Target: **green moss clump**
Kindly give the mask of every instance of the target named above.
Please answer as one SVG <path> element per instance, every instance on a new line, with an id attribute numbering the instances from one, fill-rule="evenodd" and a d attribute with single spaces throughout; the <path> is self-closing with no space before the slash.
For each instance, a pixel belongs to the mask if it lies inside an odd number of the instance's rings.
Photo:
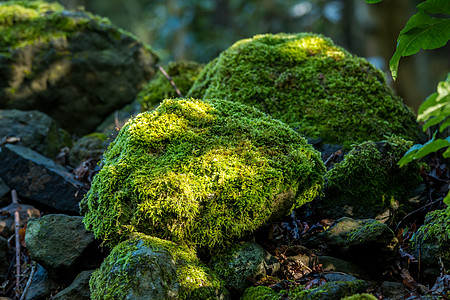
<path id="1" fill-rule="evenodd" d="M 357 294 L 343 298 L 343 300 L 377 300 L 378 298 L 377 299 L 374 295 L 366 293 L 361 293 L 363 294 Z"/>
<path id="2" fill-rule="evenodd" d="M 436 268 L 438 275 L 440 266 L 439 259 L 440 257 L 446 269 L 450 268 L 450 207 L 447 208 L 430 212 L 426 215 L 424 225 L 420 227 L 418 231 L 414 235 L 412 239 L 412 245 L 413 253 L 416 257 L 421 259 L 421 263 L 428 268 Z"/>
<path id="3" fill-rule="evenodd" d="M 221 281 L 206 267 L 200 262 L 193 251 L 187 248 L 168 241 L 136 233 L 131 239 L 118 244 L 104 261 L 99 269 L 93 272 L 90 281 L 91 299 L 135 299 L 143 296 L 153 299 L 222 299 L 227 293 Z"/>
<path id="4" fill-rule="evenodd" d="M 339 300 L 345 297 L 358 293 L 364 292 L 366 287 L 366 282 L 362 280 L 356 280 L 354 281 L 337 281 L 329 282 L 325 284 L 312 289 L 303 290 L 301 287 L 291 289 L 289 292 L 289 296 L 288 299 L 295 300 Z"/>
<path id="5" fill-rule="evenodd" d="M 277 300 L 281 299 L 281 296 L 270 288 L 263 286 L 258 286 L 254 287 L 250 287 L 246 289 L 242 297 L 242 300 Z"/>
<path id="6" fill-rule="evenodd" d="M 412 143 L 395 136 L 391 136 L 384 141 L 378 142 L 367 141 L 356 146 L 347 154 L 342 162 L 336 164 L 326 175 L 328 185 L 325 191 L 325 198 L 321 205 L 328 208 L 334 217 L 348 216 L 358 218 L 376 218 L 388 210 L 399 210 L 398 205 L 407 205 L 407 201 L 411 191 L 415 189 L 422 180 L 419 173 L 420 164 L 416 162 L 409 164 L 405 167 L 399 168 L 397 163 L 407 150 L 411 147 Z"/>
<path id="7" fill-rule="evenodd" d="M 80 204 L 86 228 L 108 243 L 115 244 L 132 232 L 139 232 L 185 244 L 190 244 L 210 248 L 223 246 L 234 238 L 238 238 L 312 200 L 319 194 L 323 184 L 324 166 L 319 154 L 299 135 L 282 122 L 275 120 L 255 108 L 224 100 L 166 99 L 156 110 L 140 114 L 126 123 L 104 154 L 101 169 L 94 179 L 90 190 Z"/>
<path id="8" fill-rule="evenodd" d="M 99 26 L 110 27 L 109 33 L 113 37 L 124 35 L 132 36 L 131 34 L 112 26 L 110 21 L 106 18 L 100 17 L 87 12 L 70 12 L 63 9 L 65 8 L 56 2 L 50 3 L 38 0 L 36 1 L 4 1 L 0 2 L 0 30 L 2 33 L 0 36 L 0 55 L 7 57 L 12 57 L 15 49 L 21 48 L 29 44 L 46 43 L 60 38 L 65 39 L 75 33 L 87 29 L 94 29 Z M 146 49 L 153 53 L 153 51 L 146 45 Z M 32 70 L 24 71 L 32 73 Z"/>
<path id="9" fill-rule="evenodd" d="M 167 78 L 160 72 L 141 90 L 137 97 L 141 105 L 141 111 L 147 111 L 152 109 L 163 100 L 169 98 L 175 98 L 179 97 Z M 165 70 L 173 80 L 180 91 L 184 95 L 188 92 L 204 66 L 203 64 L 191 61 L 179 61 L 175 62 L 171 62 L 166 66 L 164 68 Z"/>
<path id="10" fill-rule="evenodd" d="M 352 55 L 323 36 L 309 33 L 291 34 L 273 34 L 256 35 L 252 38 L 238 41 L 206 66 L 189 92 L 188 96 L 196 98 L 219 98 L 242 102 L 256 107 L 278 119 L 282 120 L 309 138 L 322 138 L 325 143 L 340 144 L 347 146 L 368 140 L 381 140 L 384 135 L 396 134 L 408 140 L 417 140 L 424 135 L 413 114 L 393 92 L 387 84 L 383 73 L 372 66 L 367 60 Z"/>

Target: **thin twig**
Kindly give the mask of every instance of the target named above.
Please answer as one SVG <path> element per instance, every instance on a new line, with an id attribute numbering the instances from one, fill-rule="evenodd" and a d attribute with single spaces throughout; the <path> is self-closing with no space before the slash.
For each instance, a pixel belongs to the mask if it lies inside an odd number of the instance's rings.
<path id="1" fill-rule="evenodd" d="M 12 202 L 17 205 L 17 206 L 14 213 L 15 227 L 15 244 L 16 264 L 16 295 L 18 295 L 20 288 L 20 276 L 21 272 L 20 267 L 20 237 L 19 233 L 20 225 L 19 204 L 17 194 L 15 190 L 12 190 L 11 193 L 12 198 Z"/>
<path id="2" fill-rule="evenodd" d="M 30 276 L 28 280 L 25 288 L 20 298 L 20 300 L 26 299 L 25 298 L 26 294 L 32 282 L 34 274 L 36 270 L 36 266 L 37 265 L 33 264 Z"/>
<path id="3" fill-rule="evenodd" d="M 436 200 L 430 203 L 426 204 L 410 213 L 403 217 L 397 225 L 395 229 L 396 230 L 397 230 L 403 221 L 412 215 L 427 207 L 439 202 L 442 201 L 442 197 L 441 199 Z"/>
<path id="4" fill-rule="evenodd" d="M 163 67 L 158 65 L 158 67 L 161 72 L 167 79 L 175 90 L 177 94 L 179 97 L 183 97 L 182 93 L 181 92 L 178 88 L 173 80 L 173 78 L 169 76 L 169 75 L 163 68 Z"/>

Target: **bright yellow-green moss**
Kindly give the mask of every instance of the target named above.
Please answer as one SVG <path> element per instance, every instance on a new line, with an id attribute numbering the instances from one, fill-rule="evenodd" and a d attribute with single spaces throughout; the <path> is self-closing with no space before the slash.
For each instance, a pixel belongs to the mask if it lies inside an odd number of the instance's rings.
<path id="1" fill-rule="evenodd" d="M 355 217 L 367 217 L 374 218 L 388 209 L 398 208 L 398 204 L 405 204 L 411 191 L 422 181 L 419 174 L 420 164 L 416 162 L 400 169 L 397 165 L 398 161 L 410 147 L 412 143 L 395 136 L 391 136 L 387 140 L 380 142 L 367 141 L 356 146 L 346 155 L 343 161 L 335 165 L 326 175 L 328 185 L 325 194 L 324 205 L 330 206 L 335 211 L 342 210 L 346 206 L 350 207 Z M 337 213 L 336 217 L 345 216 L 353 216 L 345 213 Z"/>
<path id="2" fill-rule="evenodd" d="M 365 291 L 366 282 L 362 280 L 356 280 L 354 281 L 337 281 L 329 282 L 325 284 L 312 289 L 308 289 L 304 290 L 300 286 L 296 288 L 289 290 L 289 294 L 288 299 L 295 300 L 339 300 L 347 296 L 351 295 Z"/>
<path id="3" fill-rule="evenodd" d="M 115 244 L 132 232 L 139 232 L 185 244 L 192 244 L 209 248 L 222 246 L 232 239 L 253 231 L 274 218 L 288 214 L 292 209 L 312 200 L 319 194 L 323 183 L 324 166 L 318 153 L 299 135 L 282 122 L 276 120 L 254 108 L 245 105 L 224 100 L 166 99 L 155 111 L 142 113 L 126 123 L 115 140 L 104 154 L 101 170 L 94 178 L 91 189 L 80 204 L 86 228 L 110 244 Z"/>
<path id="4" fill-rule="evenodd" d="M 103 262 L 100 268 L 93 273 L 90 280 L 91 298 L 95 300 L 120 299 L 130 299 L 129 295 L 136 294 L 140 291 L 150 291 L 161 297 L 164 293 L 155 293 L 148 285 L 164 282 L 157 288 L 177 290 L 178 295 L 172 295 L 171 299 L 221 299 L 227 292 L 223 287 L 223 283 L 215 276 L 213 272 L 200 262 L 193 251 L 187 248 L 168 241 L 136 233 L 132 238 L 117 245 Z M 168 268 L 164 269 L 164 263 L 174 267 L 176 274 L 164 274 L 170 271 Z M 159 267 L 158 274 L 165 275 L 165 278 L 157 278 L 148 273 L 155 272 Z M 155 282 L 142 283 L 142 278 L 152 278 Z M 149 257 L 145 248 L 150 249 L 153 257 Z M 167 259 L 171 262 L 159 261 L 156 259 Z M 169 291 L 163 291 L 169 295 Z"/>
<path id="5" fill-rule="evenodd" d="M 258 286 L 254 287 L 250 287 L 246 289 L 243 295 L 242 300 L 277 300 L 281 299 L 281 296 L 270 288 L 263 286 Z"/>
<path id="6" fill-rule="evenodd" d="M 141 111 L 147 111 L 152 109 L 164 99 L 180 97 L 175 90 L 166 77 L 160 72 L 142 89 L 142 91 L 138 94 L 137 98 L 141 104 Z M 203 64 L 191 61 L 178 61 L 176 62 L 171 62 L 163 68 L 169 75 L 175 83 L 177 87 L 184 96 L 187 93 L 203 68 Z"/>
<path id="7" fill-rule="evenodd" d="M 309 33 L 294 34 L 257 35 L 252 38 L 239 41 L 206 66 L 187 95 L 196 98 L 219 98 L 242 102 L 256 107 L 287 123 L 299 132 L 310 138 L 322 138 L 324 142 L 349 146 L 353 143 L 369 140 L 381 140 L 384 135 L 396 134 L 409 140 L 417 140 L 422 134 L 421 129 L 416 122 L 413 114 L 392 91 L 386 83 L 383 73 L 375 68 L 366 60 L 352 55 L 323 36 Z"/>
<path id="8" fill-rule="evenodd" d="M 55 2 L 51 3 L 40 1 L 2 1 L 0 4 L 0 54 L 11 58 L 13 51 L 29 44 L 46 43 L 59 38 L 65 39 L 75 33 L 87 29 L 94 29 L 100 26 L 110 28 L 109 33 L 114 37 L 131 34 L 114 27 L 107 18 L 103 18 L 86 12 L 73 12 L 65 11 L 63 6 Z M 150 52 L 151 50 L 147 45 L 146 47 Z"/>

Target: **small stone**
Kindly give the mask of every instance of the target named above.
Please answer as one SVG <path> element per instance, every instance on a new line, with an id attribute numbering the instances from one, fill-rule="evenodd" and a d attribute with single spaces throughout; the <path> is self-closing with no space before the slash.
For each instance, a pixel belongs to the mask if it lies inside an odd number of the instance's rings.
<path id="1" fill-rule="evenodd" d="M 241 294 L 249 285 L 247 278 L 252 277 L 254 278 L 258 276 L 270 275 L 280 269 L 280 264 L 276 258 L 265 251 L 262 247 L 255 243 L 245 243 L 235 245 L 229 250 L 222 254 L 217 255 L 213 257 L 210 264 L 212 268 L 220 278 L 224 280 L 231 289 L 230 291 L 236 291 Z"/>
<path id="2" fill-rule="evenodd" d="M 410 293 L 410 292 L 406 287 L 406 286 L 400 283 L 394 282 L 385 281 L 381 284 L 380 289 L 380 291 L 382 296 L 387 299 L 394 300 L 407 299 Z"/>
<path id="3" fill-rule="evenodd" d="M 35 272 L 29 288 L 25 297 L 25 300 L 42 300 L 49 299 L 53 291 L 58 288 L 58 285 L 49 278 L 48 273 L 41 265 L 37 264 Z"/>
<path id="4" fill-rule="evenodd" d="M 79 203 L 85 193 L 81 183 L 74 179 L 72 174 L 63 167 L 55 164 L 55 162 L 26 147 L 8 144 L 0 148 L 0 175 L 6 184 L 12 189 L 16 189 L 19 198 L 23 197 L 61 212 L 67 212 L 79 214 Z"/>
<path id="5" fill-rule="evenodd" d="M 25 239 L 31 258 L 43 266 L 47 271 L 52 279 L 59 281 L 70 282 L 77 274 L 83 270 L 93 269 L 100 265 L 104 255 L 99 248 L 100 241 L 94 239 L 94 235 L 86 230 L 80 216 L 70 216 L 58 214 L 50 214 L 37 219 L 31 219 L 28 223 Z"/>
<path id="6" fill-rule="evenodd" d="M 56 300 L 91 300 L 90 295 L 89 280 L 94 270 L 87 270 L 89 271 L 84 271 L 79 274 L 75 279 L 72 284 L 57 294 L 53 299 Z"/>

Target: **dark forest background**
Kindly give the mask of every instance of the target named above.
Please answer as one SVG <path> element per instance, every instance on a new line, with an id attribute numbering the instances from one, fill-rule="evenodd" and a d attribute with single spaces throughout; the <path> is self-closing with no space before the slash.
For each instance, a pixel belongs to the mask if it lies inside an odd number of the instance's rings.
<path id="1" fill-rule="evenodd" d="M 395 50 L 397 36 L 410 16 L 416 12 L 415 6 L 421 1 L 413 0 L 388 0 L 375 5 L 366 4 L 364 0 L 173 0 L 58 0 L 69 9 L 83 7 L 87 10 L 111 19 L 114 24 L 133 33 L 156 50 L 164 62 L 183 59 L 208 62 L 239 39 L 250 37 L 259 33 L 296 32 L 310 32 L 321 33 L 332 38 L 336 43 L 357 55 L 367 58 L 376 66 L 384 70 L 390 82 L 405 102 L 415 110 L 426 97 L 436 90 L 437 83 L 445 78 L 450 66 L 450 46 L 431 51 L 422 51 L 414 56 L 401 58 L 397 82 L 393 82 L 388 71 L 389 60 Z"/>

